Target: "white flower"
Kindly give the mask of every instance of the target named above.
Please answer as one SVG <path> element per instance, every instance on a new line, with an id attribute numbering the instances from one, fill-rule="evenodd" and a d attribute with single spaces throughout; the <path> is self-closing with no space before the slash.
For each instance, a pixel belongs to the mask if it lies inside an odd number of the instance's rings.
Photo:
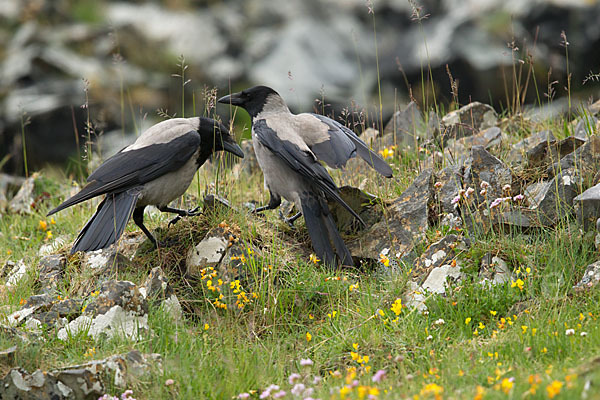
<path id="1" fill-rule="evenodd" d="M 434 325 L 441 325 L 445 324 L 445 320 L 441 318 L 437 320 L 434 323 Z"/>
<path id="2" fill-rule="evenodd" d="M 433 338 L 433 337 L 434 336 L 430 335 L 425 339 L 430 340 L 434 339 Z"/>
<path id="3" fill-rule="evenodd" d="M 483 179 L 480 183 L 480 185 L 481 189 L 485 189 L 489 187 L 489 183 L 487 181 L 483 181 Z"/>
<path id="4" fill-rule="evenodd" d="M 567 329 L 565 332 L 566 336 L 569 336 L 574 335 L 575 331 L 574 329 Z"/>
<path id="5" fill-rule="evenodd" d="M 301 359 L 300 361 L 300 365 L 303 366 L 311 366 L 313 365 L 313 361 L 310 359 Z"/>
<path id="6" fill-rule="evenodd" d="M 503 191 L 507 191 L 507 192 L 511 190 L 511 185 L 509 184 L 505 184 L 507 185 L 504 185 L 502 189 Z"/>
<path id="7" fill-rule="evenodd" d="M 300 383 L 298 383 L 291 389 L 291 393 L 296 396 L 298 396 L 302 395 L 306 388 L 304 384 Z"/>
<path id="8" fill-rule="evenodd" d="M 289 376 L 288 381 L 291 386 L 301 379 L 301 375 L 297 373 L 293 373 Z"/>
<path id="9" fill-rule="evenodd" d="M 476 191 L 472 188 L 470 187 L 466 190 L 465 195 L 465 197 L 468 197 Z"/>
<path id="10" fill-rule="evenodd" d="M 580 333 L 580 336 L 584 337 L 588 335 L 588 333 L 583 331 Z"/>

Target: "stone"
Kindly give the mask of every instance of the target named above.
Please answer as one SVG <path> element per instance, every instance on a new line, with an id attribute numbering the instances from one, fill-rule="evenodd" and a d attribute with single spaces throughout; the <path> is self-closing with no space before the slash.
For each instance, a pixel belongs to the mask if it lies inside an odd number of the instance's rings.
<path id="1" fill-rule="evenodd" d="M 8 287 L 14 287 L 18 285 L 23 278 L 27 275 L 28 271 L 28 266 L 24 263 L 22 259 L 15 263 L 9 260 L 4 267 L 6 271 L 10 270 L 10 272 L 8 273 L 5 285 Z"/>
<path id="2" fill-rule="evenodd" d="M 494 286 L 510 282 L 512 278 L 512 274 L 506 262 L 501 258 L 497 256 L 493 256 L 491 253 L 487 253 L 482 259 L 479 274 L 480 284 Z"/>
<path id="3" fill-rule="evenodd" d="M 236 209 L 232 207 L 228 200 L 217 195 L 211 194 L 206 194 L 203 200 L 203 213 L 215 212 L 219 209 Z"/>
<path id="4" fill-rule="evenodd" d="M 13 326 L 25 325 L 35 330 L 39 330 L 42 326 L 51 327 L 61 327 L 80 314 L 83 305 L 83 301 L 79 299 L 59 299 L 48 294 L 41 294 L 29 297 L 18 311 L 12 313 L 7 320 Z"/>
<path id="5" fill-rule="evenodd" d="M 154 299 L 164 299 L 169 297 L 173 294 L 173 290 L 169 284 L 169 280 L 160 266 L 153 268 L 140 289 L 140 291 L 145 298 L 151 301 Z"/>
<path id="6" fill-rule="evenodd" d="M 501 226 L 505 229 L 510 229 L 515 228 L 522 229 L 525 233 L 528 229 L 537 228 L 542 228 L 544 225 L 541 220 L 539 212 L 528 208 L 515 206 L 514 205 L 508 210 L 503 209 L 497 212 L 492 212 L 494 226 Z"/>
<path id="7" fill-rule="evenodd" d="M 574 290 L 579 292 L 589 290 L 597 286 L 600 281 L 600 260 L 587 266 L 582 278 L 574 287 Z"/>
<path id="8" fill-rule="evenodd" d="M 431 271 L 445 264 L 452 264 L 452 260 L 454 260 L 457 250 L 466 250 L 468 243 L 462 238 L 453 234 L 449 234 L 437 242 L 433 243 L 424 251 L 422 255 L 415 260 L 413 264 L 413 276 L 417 281 L 422 283 L 428 276 Z"/>
<path id="9" fill-rule="evenodd" d="M 63 246 L 69 242 L 70 238 L 64 235 L 61 235 L 50 242 L 45 244 L 41 245 L 38 251 L 38 256 L 43 257 L 54 254 L 60 250 Z"/>
<path id="10" fill-rule="evenodd" d="M 556 139 L 550 130 L 545 130 L 536 132 L 516 143 L 512 145 L 510 150 L 506 158 L 507 161 L 512 164 L 519 164 L 528 157 L 528 153 L 532 148 L 540 146 L 539 149 L 543 149 L 543 144 L 555 143 Z"/>
<path id="11" fill-rule="evenodd" d="M 410 146 L 415 149 L 418 148 L 420 143 L 429 138 L 420 137 L 425 131 L 425 123 L 421 112 L 416 103 L 411 101 L 404 110 L 396 111 L 385 126 L 382 141 L 383 147 L 388 147 L 394 145 L 402 147 Z M 383 148 L 378 146 L 376 149 Z"/>
<path id="12" fill-rule="evenodd" d="M 82 262 L 82 268 L 92 270 L 94 274 L 103 277 L 105 279 L 119 272 L 126 270 L 131 264 L 129 258 L 111 246 L 111 247 L 99 250 L 89 252 L 85 252 L 84 258 Z"/>
<path id="13" fill-rule="evenodd" d="M 446 213 L 453 213 L 455 210 L 455 205 L 453 201 L 458 195 L 460 190 L 462 189 L 462 167 L 456 165 L 452 165 L 443 169 L 435 174 L 435 183 L 434 185 L 436 197 L 435 203 L 437 214 Z"/>
<path id="14" fill-rule="evenodd" d="M 408 290 L 405 292 L 403 302 L 408 308 L 413 308 L 421 313 L 427 310 L 427 307 L 425 303 L 427 299 L 424 289 L 420 287 L 417 283 L 413 281 L 408 281 Z"/>
<path id="15" fill-rule="evenodd" d="M 0 350 L 0 365 L 9 366 L 14 364 L 17 350 L 17 346 L 15 345 L 3 350 Z"/>
<path id="16" fill-rule="evenodd" d="M 430 293 L 445 294 L 447 286 L 449 280 L 456 282 L 461 280 L 465 275 L 461 272 L 461 266 L 459 261 L 454 265 L 448 264 L 444 264 L 431 270 L 429 274 L 421 286 L 425 290 Z"/>
<path id="17" fill-rule="evenodd" d="M 26 179 L 17 193 L 10 201 L 8 205 L 8 209 L 11 213 L 20 214 L 32 214 L 32 205 L 34 202 L 34 195 L 35 181 L 38 176 L 34 174 L 34 176 Z"/>
<path id="18" fill-rule="evenodd" d="M 199 276 L 202 269 L 209 267 L 216 267 L 221 261 L 229 245 L 229 235 L 226 228 L 217 227 L 210 230 L 205 236 L 200 243 L 189 249 L 186 259 L 186 271 L 189 276 Z"/>
<path id="19" fill-rule="evenodd" d="M 586 115 L 578 121 L 575 127 L 574 132 L 574 136 L 584 140 L 588 137 L 598 133 L 599 129 L 599 119 L 594 116 L 588 116 Z"/>
<path id="20" fill-rule="evenodd" d="M 585 179 L 589 177 L 590 180 L 600 168 L 600 136 L 594 135 L 589 137 L 587 141 L 583 145 L 573 152 L 563 157 L 559 162 L 555 163 L 549 167 L 546 172 L 551 177 L 562 171 L 571 170 L 576 171 L 577 175 Z"/>
<path id="21" fill-rule="evenodd" d="M 46 293 L 50 294 L 55 293 L 63 277 L 66 265 L 66 258 L 64 255 L 52 254 L 41 259 L 38 267 L 39 271 L 38 281 L 41 286 L 40 293 Z"/>
<path id="22" fill-rule="evenodd" d="M 59 400 L 74 399 L 85 399 L 94 400 L 105 394 L 108 388 L 114 386 L 122 388 L 142 378 L 153 370 L 162 371 L 162 362 L 160 354 L 143 354 L 135 349 L 125 354 L 115 355 L 102 360 L 95 360 L 84 364 L 68 366 L 48 371 L 36 370 L 32 375 L 22 368 L 12 368 L 0 382 L 0 398 L 13 399 Z"/>
<path id="23" fill-rule="evenodd" d="M 57 334 L 58 339 L 65 341 L 70 337 L 78 335 L 82 332 L 86 332 L 91 338 L 105 338 L 122 337 L 136 341 L 141 340 L 150 329 L 148 325 L 148 314 L 139 315 L 133 311 L 127 311 L 119 305 L 115 305 L 104 313 L 93 317 L 88 314 L 81 315 L 59 330 Z"/>
<path id="24" fill-rule="evenodd" d="M 525 193 L 529 201 L 530 209 L 537 212 L 541 223 L 545 226 L 553 226 L 560 219 L 569 214 L 573 211 L 573 201 L 577 194 L 577 177 L 573 171 L 565 170 L 548 181 L 532 184 L 525 189 Z"/>
<path id="25" fill-rule="evenodd" d="M 100 292 L 86 307 L 85 314 L 92 316 L 102 315 L 114 309 L 115 305 L 121 307 L 124 311 L 133 313 L 137 315 L 145 315 L 148 311 L 148 304 L 146 300 L 142 295 L 139 289 L 134 283 L 127 281 L 120 281 L 112 280 L 103 283 L 101 287 Z"/>
<path id="26" fill-rule="evenodd" d="M 500 160 L 491 154 L 482 146 L 474 146 L 471 150 L 471 155 L 465 166 L 463 187 L 474 189 L 474 198 L 477 199 L 477 203 L 481 204 L 490 199 L 493 201 L 494 199 L 504 197 L 506 194 L 503 188 L 507 185 L 512 185 L 512 175 L 510 169 Z M 481 185 L 485 180 L 489 185 L 486 196 L 480 195 Z"/>
<path id="27" fill-rule="evenodd" d="M 423 171 L 405 191 L 397 199 L 386 203 L 387 210 L 386 218 L 363 231 L 357 239 L 346 244 L 354 257 L 377 260 L 382 250 L 387 248 L 393 254 L 408 255 L 417 243 L 423 240 L 425 232 L 428 226 L 428 219 L 429 207 L 434 198 L 433 187 L 433 173 L 431 168 Z"/>
<path id="28" fill-rule="evenodd" d="M 502 132 L 500 128 L 493 126 L 471 136 L 467 136 L 462 138 L 458 140 L 458 143 L 462 145 L 466 149 L 470 148 L 474 146 L 483 146 L 486 150 L 492 147 L 496 146 L 500 144 L 502 140 Z"/>
<path id="29" fill-rule="evenodd" d="M 444 130 L 443 137 L 443 141 L 451 138 L 456 139 L 476 134 L 483 130 L 497 125 L 498 121 L 497 115 L 495 111 L 491 106 L 477 102 L 473 102 L 469 104 L 449 113 L 443 117 L 441 122 Z"/>
<path id="30" fill-rule="evenodd" d="M 575 213 L 579 222 L 586 231 L 596 228 L 596 222 L 600 216 L 600 184 L 593 186 L 574 198 L 573 201 L 575 209 Z"/>

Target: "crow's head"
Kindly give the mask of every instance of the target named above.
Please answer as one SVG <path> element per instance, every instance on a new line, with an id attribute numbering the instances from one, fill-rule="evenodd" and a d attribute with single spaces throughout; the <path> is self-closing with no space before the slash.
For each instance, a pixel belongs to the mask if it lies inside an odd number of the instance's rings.
<path id="1" fill-rule="evenodd" d="M 242 107 L 254 118 L 262 112 L 272 108 L 276 111 L 278 109 L 287 110 L 287 107 L 283 101 L 283 100 L 275 90 L 265 86 L 257 86 L 220 98 L 218 102 Z"/>

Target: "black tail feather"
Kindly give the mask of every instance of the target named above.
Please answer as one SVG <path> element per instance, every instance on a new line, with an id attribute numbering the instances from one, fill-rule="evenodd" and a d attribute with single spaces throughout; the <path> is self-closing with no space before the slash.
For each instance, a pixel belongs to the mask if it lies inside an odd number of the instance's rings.
<path id="1" fill-rule="evenodd" d="M 140 191 L 135 189 L 115 194 L 107 194 L 105 198 L 98 207 L 96 212 L 86 224 L 79 234 L 71 250 L 71 254 L 80 251 L 91 251 L 105 248 L 117 241 L 122 234 L 134 210 Z"/>
<path id="2" fill-rule="evenodd" d="M 336 227 L 325 200 L 311 194 L 305 194 L 301 199 L 302 212 L 313 247 L 317 256 L 326 264 L 331 265 L 335 265 L 337 260 L 346 265 L 353 265 L 352 258 Z"/>

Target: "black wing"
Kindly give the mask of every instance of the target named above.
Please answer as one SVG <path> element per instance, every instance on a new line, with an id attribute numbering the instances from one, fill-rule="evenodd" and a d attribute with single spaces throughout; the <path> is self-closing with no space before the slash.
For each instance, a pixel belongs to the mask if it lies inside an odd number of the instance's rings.
<path id="1" fill-rule="evenodd" d="M 144 184 L 165 174 L 176 170 L 182 167 L 196 151 L 200 145 L 200 135 L 195 131 L 191 131 L 166 143 L 153 144 L 142 148 L 125 152 L 121 151 L 108 159 L 93 172 L 87 179 L 89 183 L 78 193 L 48 213 L 50 215 L 68 207 L 99 195 L 111 192 L 116 193 Z"/>
<path id="2" fill-rule="evenodd" d="M 364 222 L 349 205 L 347 205 L 339 195 L 337 187 L 323 165 L 314 159 L 313 155 L 308 152 L 301 150 L 297 145 L 285 140 L 281 140 L 277 135 L 267 124 L 265 120 L 253 121 L 253 130 L 258 140 L 272 152 L 285 161 L 288 166 L 316 185 L 319 188 L 328 196 L 336 200 L 343 206 L 356 218 L 364 224 Z"/>
<path id="3" fill-rule="evenodd" d="M 325 162 L 330 166 L 338 168 L 345 165 L 348 159 L 354 157 L 356 153 L 372 167 L 383 176 L 388 177 L 392 177 L 392 169 L 381 157 L 370 149 L 354 132 L 338 122 L 322 115 L 316 114 L 311 114 L 327 125 L 329 129 L 330 140 L 310 147 L 317 157 Z"/>

